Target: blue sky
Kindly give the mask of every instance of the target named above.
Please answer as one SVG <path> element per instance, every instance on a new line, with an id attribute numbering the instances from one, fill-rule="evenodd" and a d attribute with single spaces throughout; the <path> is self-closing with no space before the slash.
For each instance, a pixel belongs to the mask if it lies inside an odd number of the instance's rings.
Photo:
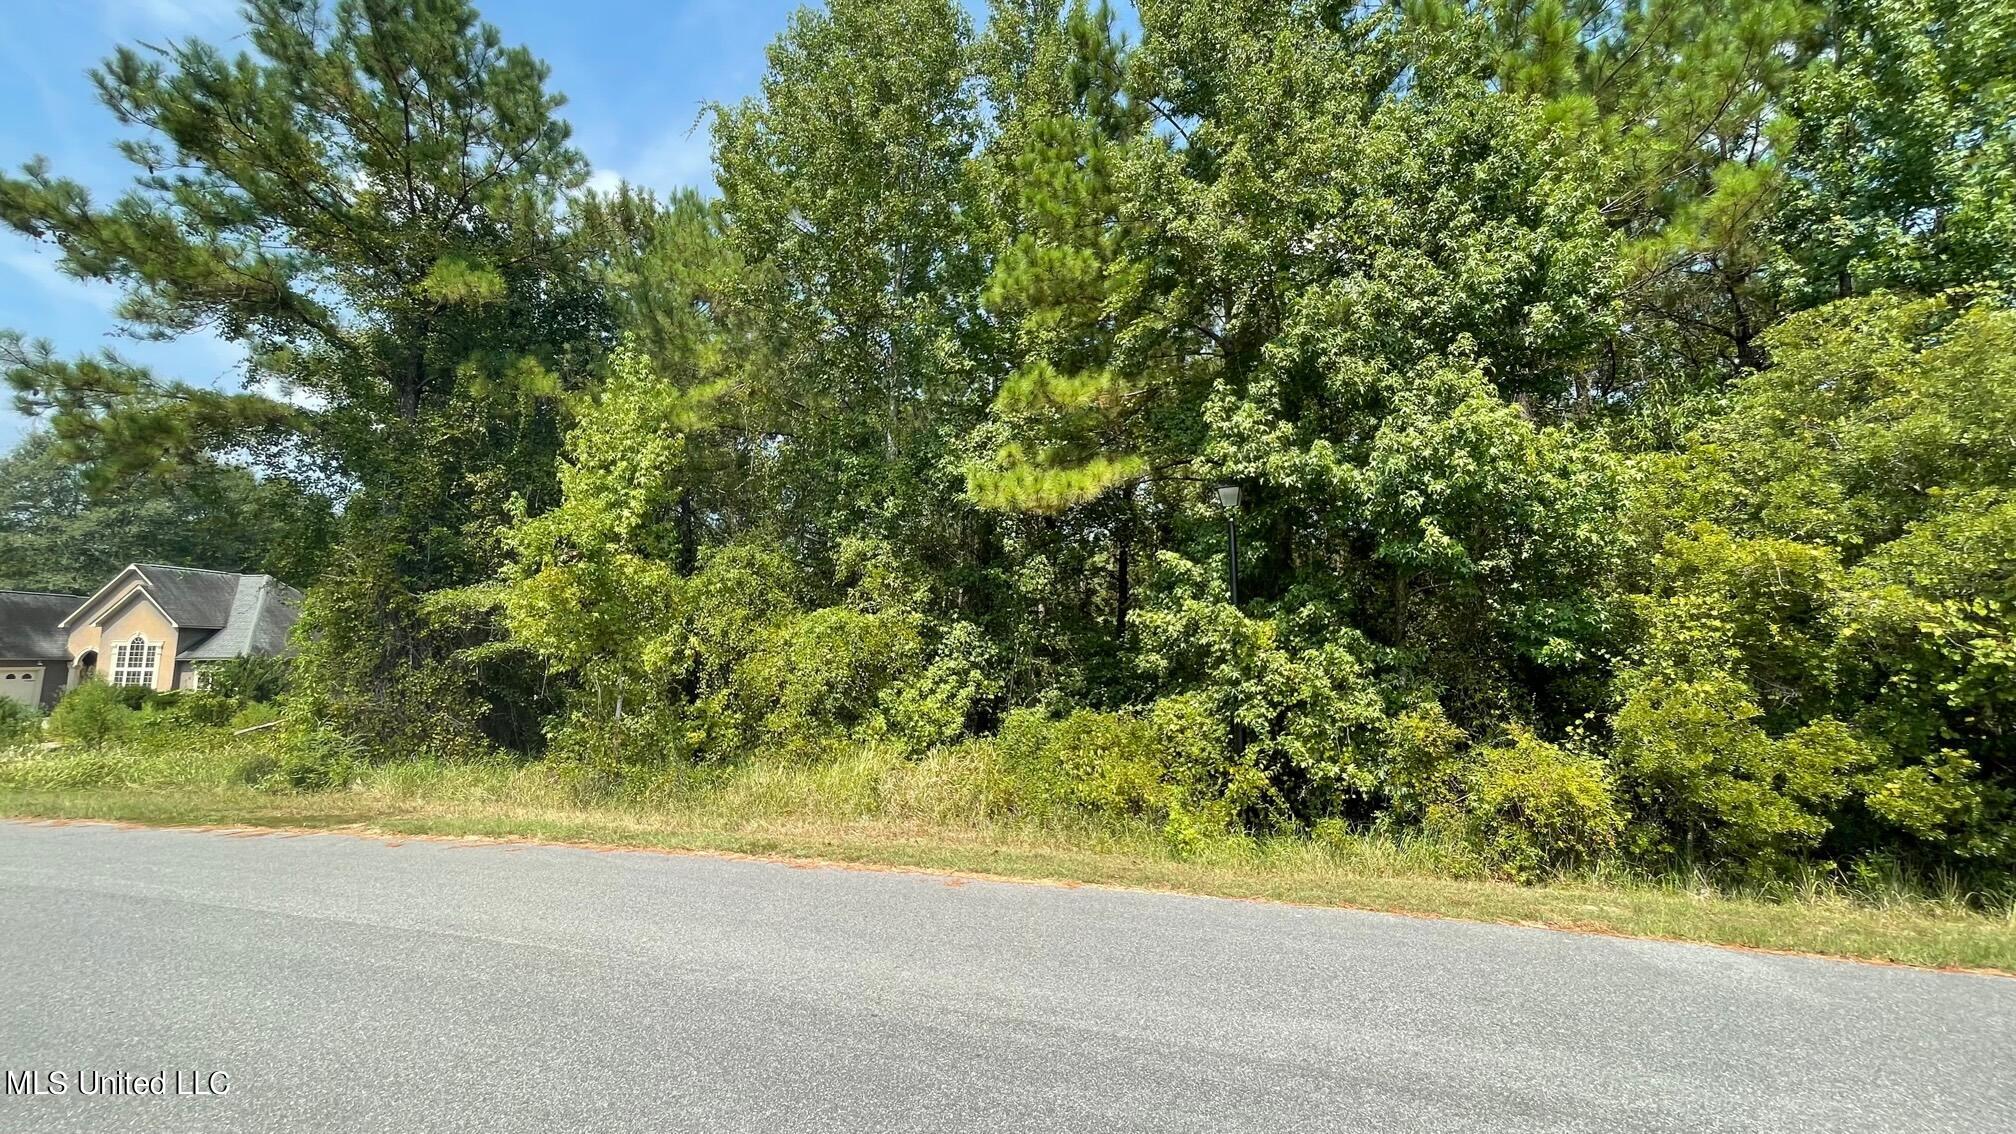
<path id="1" fill-rule="evenodd" d="M 711 185 L 706 133 L 692 128 L 704 101 L 733 100 L 755 91 L 763 73 L 764 51 L 800 0 L 477 0 L 486 20 L 499 26 L 508 42 L 526 44 L 552 66 L 551 87 L 565 94 L 576 140 L 604 181 L 617 176 L 657 189 Z M 11 170 L 36 154 L 47 155 L 57 173 L 80 180 L 103 198 L 117 192 L 128 180 L 127 167 L 111 146 L 117 130 L 85 74 L 117 44 L 196 37 L 226 43 L 242 29 L 235 0 L 15 0 L 0 6 L 0 164 Z M 119 297 L 112 289 L 80 283 L 58 274 L 48 250 L 10 232 L 0 232 L 0 326 L 52 341 L 64 355 L 110 346 L 166 375 L 236 388 L 241 354 L 231 345 L 204 337 L 156 345 L 117 338 L 109 312 Z M 8 404 L 0 407 L 0 445 L 11 445 L 28 425 Z"/>

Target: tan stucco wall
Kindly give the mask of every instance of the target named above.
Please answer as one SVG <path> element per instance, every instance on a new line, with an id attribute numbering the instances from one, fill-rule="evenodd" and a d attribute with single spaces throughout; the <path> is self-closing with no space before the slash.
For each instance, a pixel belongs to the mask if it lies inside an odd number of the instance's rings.
<path id="1" fill-rule="evenodd" d="M 177 631 L 160 610 L 143 592 L 135 588 L 122 594 L 103 607 L 105 615 L 92 614 L 89 621 L 73 627 L 68 640 L 70 655 L 74 661 L 87 651 L 96 650 L 98 655 L 97 674 L 104 680 L 111 681 L 115 645 L 130 641 L 136 634 L 149 642 L 161 645 L 152 686 L 161 691 L 172 690 L 176 671 Z"/>

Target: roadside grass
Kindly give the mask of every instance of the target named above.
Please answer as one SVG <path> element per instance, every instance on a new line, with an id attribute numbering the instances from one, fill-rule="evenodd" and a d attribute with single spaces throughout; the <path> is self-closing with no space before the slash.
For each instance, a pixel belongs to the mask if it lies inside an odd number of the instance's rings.
<path id="1" fill-rule="evenodd" d="M 276 790 L 268 740 L 209 733 L 163 737 L 100 754 L 29 749 L 0 758 L 0 815 L 19 819 L 98 820 L 152 825 L 343 831 L 362 835 L 510 839 L 646 850 L 734 854 L 1073 884 L 1091 884 L 1535 926 L 1924 966 L 2016 972 L 2016 908 L 2005 895 L 1968 894 L 1955 884 L 1927 887 L 1899 875 L 1860 880 L 1855 887 L 1824 873 L 1765 889 L 1729 890 L 1683 875 L 1648 876 L 1606 866 L 1524 886 L 1493 880 L 1460 846 L 1366 834 L 1213 839 L 1176 846 L 1149 825 L 1055 814 L 1016 814 L 1015 786 L 977 749 L 956 749 L 918 762 L 870 749 L 819 764 L 767 763 L 624 778 L 532 762 L 406 763 L 360 767 L 345 788 L 315 791 Z"/>

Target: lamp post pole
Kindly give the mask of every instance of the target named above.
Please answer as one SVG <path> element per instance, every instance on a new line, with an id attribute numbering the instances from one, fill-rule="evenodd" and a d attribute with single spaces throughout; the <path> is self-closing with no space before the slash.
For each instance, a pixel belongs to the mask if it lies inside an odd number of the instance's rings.
<path id="1" fill-rule="evenodd" d="M 1238 604 L 1238 554 L 1237 521 L 1241 490 L 1235 485 L 1224 485 L 1216 490 L 1217 501 L 1226 513 L 1228 532 L 1228 585 L 1230 601 L 1236 611 Z M 1229 723 L 1229 735 L 1235 758 L 1244 755 L 1245 737 L 1234 706 Z"/>
<path id="2" fill-rule="evenodd" d="M 1230 602 L 1236 609 L 1239 603 L 1239 587 L 1238 583 L 1239 555 L 1237 532 L 1236 511 L 1228 511 L 1228 585 Z"/>
<path id="3" fill-rule="evenodd" d="M 1228 579 L 1231 604 L 1236 608 L 1238 604 L 1238 556 L 1237 519 L 1241 490 L 1236 486 L 1223 486 L 1217 489 L 1217 500 L 1226 512 L 1228 531 Z"/>

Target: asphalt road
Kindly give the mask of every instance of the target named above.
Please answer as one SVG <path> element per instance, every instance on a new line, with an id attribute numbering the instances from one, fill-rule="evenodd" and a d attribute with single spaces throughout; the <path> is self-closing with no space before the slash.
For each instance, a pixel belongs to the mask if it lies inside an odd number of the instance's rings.
<path id="1" fill-rule="evenodd" d="M 0 823 L 0 1068 L 69 1074 L 66 1094 L 0 1097 L 0 1131 L 1019 1131 L 2016 1130 L 2016 980 L 1923 972 L 1504 927 L 1113 891 L 1014 885 L 645 853 Z M 78 1071 L 230 1076 L 223 1097 L 156 1097 L 83 1095 Z"/>

